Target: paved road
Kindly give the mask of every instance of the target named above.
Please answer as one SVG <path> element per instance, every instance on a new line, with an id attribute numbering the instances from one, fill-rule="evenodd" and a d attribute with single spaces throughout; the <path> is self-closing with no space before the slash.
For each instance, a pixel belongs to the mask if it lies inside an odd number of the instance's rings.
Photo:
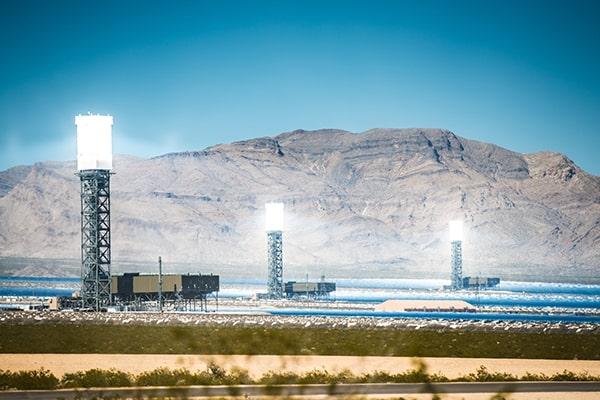
<path id="1" fill-rule="evenodd" d="M 80 390 L 72 389 L 29 391 L 8 391 L 0 392 L 0 400 L 35 399 L 39 400 L 70 399 L 80 399 L 104 397 L 131 398 L 166 397 L 218 397 L 238 395 L 256 396 L 273 395 L 281 396 L 300 395 L 403 394 L 432 393 L 450 393 L 547 392 L 600 392 L 600 382 L 487 382 L 485 383 L 448 383 L 422 384 L 351 384 L 329 385 L 324 384 L 310 385 L 279 385 L 275 386 L 253 385 L 227 386 L 195 386 L 176 388 L 157 387 L 129 388 L 103 388 Z"/>

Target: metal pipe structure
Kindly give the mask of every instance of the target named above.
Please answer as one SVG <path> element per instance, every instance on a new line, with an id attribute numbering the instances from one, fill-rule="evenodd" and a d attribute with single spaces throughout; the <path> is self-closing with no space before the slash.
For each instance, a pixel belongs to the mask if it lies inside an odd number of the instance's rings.
<path id="1" fill-rule="evenodd" d="M 451 247 L 451 286 L 452 290 L 459 290 L 463 288 L 462 269 L 462 252 L 463 230 L 462 221 L 454 220 L 449 222 L 449 226 Z"/>
<path id="2" fill-rule="evenodd" d="M 89 115 L 79 115 L 74 118 L 77 129 L 77 148 L 78 152 L 77 165 L 81 186 L 81 255 L 82 259 L 81 280 L 81 289 L 82 307 L 99 311 L 111 304 L 111 239 L 110 216 L 110 178 L 112 166 L 112 124 L 113 120 L 111 116 Z"/>
<path id="3" fill-rule="evenodd" d="M 283 222 L 283 203 L 268 203 L 265 205 L 266 211 L 266 224 L 265 228 L 267 232 L 268 248 L 268 271 L 267 294 L 269 298 L 276 299 L 280 299 L 284 297 L 283 271 L 283 246 L 282 242 Z"/>

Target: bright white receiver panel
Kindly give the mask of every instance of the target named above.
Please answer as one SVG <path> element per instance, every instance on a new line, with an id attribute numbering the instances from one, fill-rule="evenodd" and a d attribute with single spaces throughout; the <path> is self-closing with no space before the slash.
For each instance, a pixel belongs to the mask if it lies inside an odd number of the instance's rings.
<path id="1" fill-rule="evenodd" d="M 75 118 L 75 123 L 77 127 L 77 168 L 79 171 L 84 170 L 112 170 L 112 133 L 113 117 L 108 115 L 77 115 Z"/>
<path id="2" fill-rule="evenodd" d="M 283 231 L 283 221 L 284 203 L 266 203 L 265 206 L 266 213 L 265 224 L 265 229 L 267 232 L 272 231 Z"/>
<path id="3" fill-rule="evenodd" d="M 450 241 L 462 241 L 463 239 L 463 221 L 459 220 L 450 220 L 449 225 Z"/>

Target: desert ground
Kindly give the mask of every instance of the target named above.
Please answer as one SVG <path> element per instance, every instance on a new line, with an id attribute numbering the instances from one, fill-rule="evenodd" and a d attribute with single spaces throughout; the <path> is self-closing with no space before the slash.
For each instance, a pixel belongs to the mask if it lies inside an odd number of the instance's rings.
<path id="1" fill-rule="evenodd" d="M 598 393 L 586 392 L 541 392 L 537 393 L 516 393 L 506 394 L 500 399 L 514 400 L 598 400 Z M 493 397 L 497 393 L 477 393 L 459 394 L 440 394 L 442 400 L 497 400 Z M 432 400 L 432 394 L 409 394 L 402 396 L 402 394 L 388 395 L 390 396 L 380 395 L 367 395 L 358 397 L 355 399 L 378 399 Z M 325 396 L 302 397 L 306 400 L 311 399 L 317 400 L 326 399 L 331 397 Z M 352 400 L 351 396 L 348 400 Z"/>
<path id="2" fill-rule="evenodd" d="M 65 373 L 86 370 L 93 368 L 107 369 L 114 368 L 118 370 L 134 373 L 138 373 L 164 367 L 172 369 L 181 368 L 192 370 L 204 370 L 208 364 L 212 362 L 227 369 L 238 368 L 248 370 L 251 376 L 257 378 L 270 371 L 287 371 L 300 373 L 318 369 L 322 369 L 332 372 L 348 370 L 357 375 L 375 371 L 383 371 L 397 373 L 411 369 L 414 365 L 414 359 L 409 357 L 341 356 L 317 356 L 225 355 L 176 355 L 154 354 L 0 354 L 0 363 L 2 369 L 16 371 L 44 368 L 49 370 L 57 376 L 61 376 Z M 472 372 L 482 365 L 492 372 L 504 372 L 523 376 L 526 372 L 550 375 L 567 370 L 574 372 L 587 372 L 596 376 L 600 375 L 600 361 L 582 360 L 499 359 L 479 358 L 448 358 L 426 357 L 422 359 L 433 373 L 439 373 L 449 378 L 454 378 Z"/>

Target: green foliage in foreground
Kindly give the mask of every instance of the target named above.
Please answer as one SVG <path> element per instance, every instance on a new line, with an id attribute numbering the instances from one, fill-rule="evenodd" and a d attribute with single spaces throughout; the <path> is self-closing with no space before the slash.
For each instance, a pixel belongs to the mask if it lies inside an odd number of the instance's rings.
<path id="1" fill-rule="evenodd" d="M 332 385 L 350 383 L 420 383 L 443 382 L 495 382 L 518 381 L 600 381 L 600 376 L 593 376 L 586 373 L 576 373 L 565 371 L 549 376 L 542 374 L 527 374 L 519 377 L 508 373 L 492 373 L 482 366 L 475 372 L 453 380 L 441 375 L 428 373 L 425 365 L 421 363 L 414 369 L 396 374 L 378 371 L 357 376 L 348 371 L 331 374 L 323 370 L 315 370 L 301 374 L 290 372 L 270 372 L 257 379 L 251 379 L 246 371 L 237 369 L 227 371 L 215 365 L 209 365 L 207 370 L 194 372 L 184 369 L 171 370 L 162 368 L 136 375 L 111 369 L 107 370 L 94 369 L 66 374 L 59 380 L 48 370 L 25 371 L 13 372 L 0 370 L 0 390 L 20 390 L 105 387 L 157 386 L 230 385 L 254 384 L 271 386 L 286 384 L 328 384 Z"/>
<path id="2" fill-rule="evenodd" d="M 41 369 L 34 371 L 23 371 L 13 372 L 0 370 L 0 390 L 19 389 L 37 390 L 50 389 L 54 389 L 59 386 L 60 382 L 50 371 Z"/>
<path id="3" fill-rule="evenodd" d="M 178 326 L 67 324 L 28 324 L 20 325 L 0 324 L 0 353 L 110 353 L 133 354 L 208 354 L 331 355 L 376 356 L 515 358 L 574 359 L 600 360 L 600 335 L 592 334 L 522 332 L 493 332 L 416 330 L 312 327 L 308 328 L 278 327 L 258 327 Z"/>

